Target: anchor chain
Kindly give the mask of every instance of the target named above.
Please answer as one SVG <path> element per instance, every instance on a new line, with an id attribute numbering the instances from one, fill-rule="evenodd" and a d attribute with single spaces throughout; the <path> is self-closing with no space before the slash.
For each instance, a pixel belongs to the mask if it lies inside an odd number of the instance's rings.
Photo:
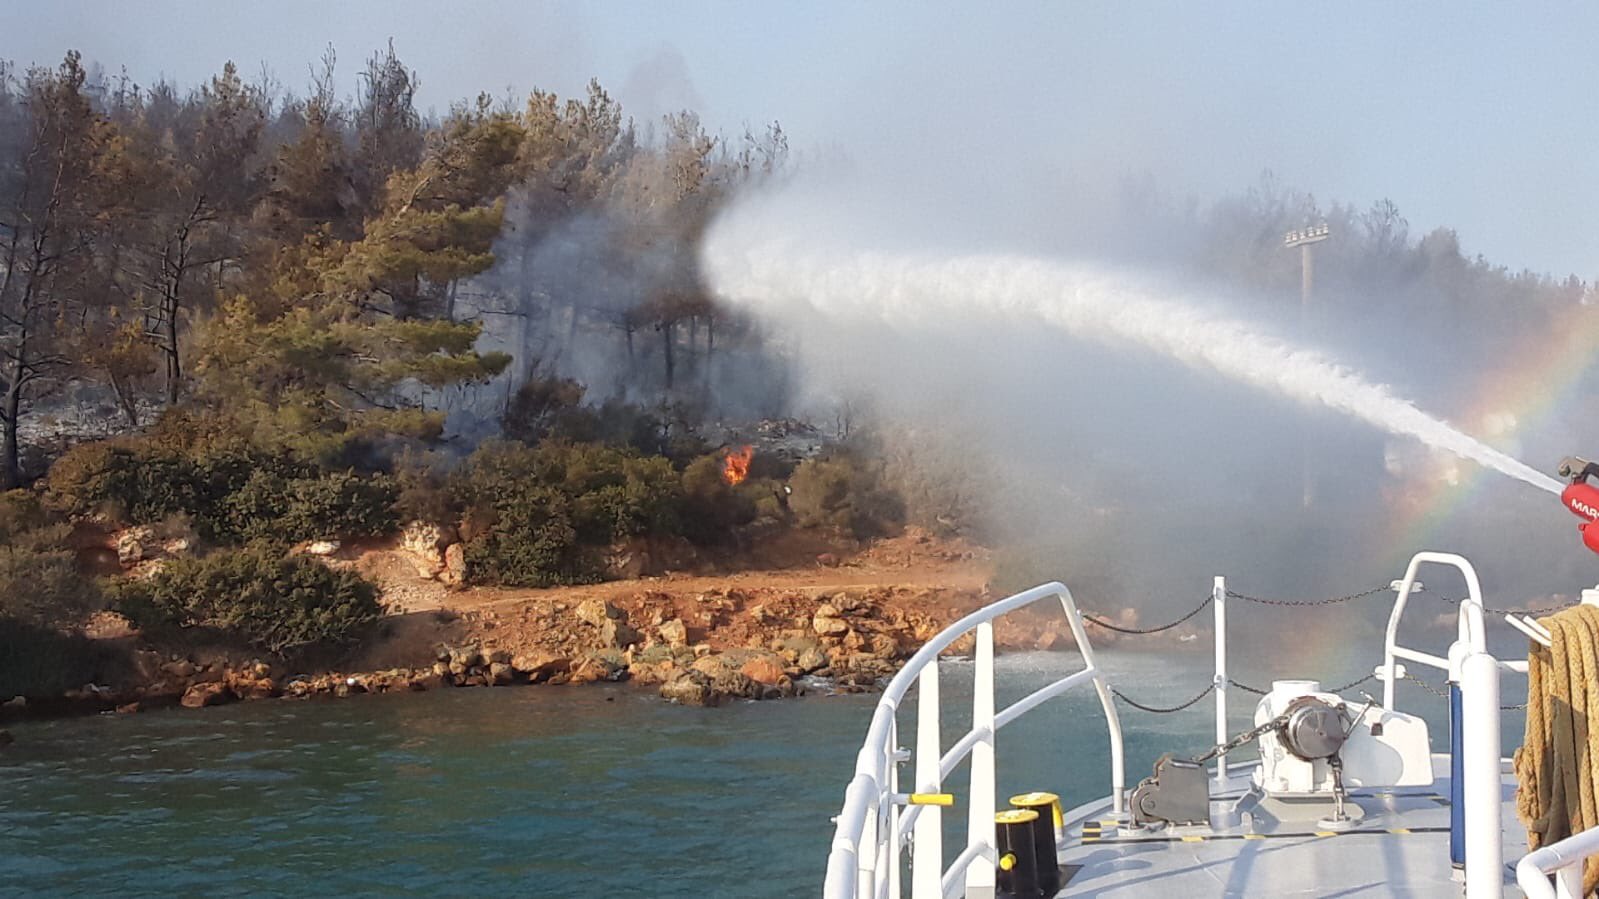
<path id="1" fill-rule="evenodd" d="M 1205 753 L 1187 760 L 1193 763 L 1202 765 L 1224 754 L 1241 747 L 1270 731 L 1286 724 L 1289 719 L 1289 714 L 1285 713 L 1262 724 L 1245 731 L 1223 743 L 1217 744 Z"/>

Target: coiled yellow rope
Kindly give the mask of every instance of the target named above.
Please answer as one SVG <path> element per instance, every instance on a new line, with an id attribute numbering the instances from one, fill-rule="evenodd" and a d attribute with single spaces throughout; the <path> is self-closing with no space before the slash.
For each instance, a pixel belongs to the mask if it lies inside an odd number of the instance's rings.
<path id="1" fill-rule="evenodd" d="M 1529 849 L 1535 849 L 1599 825 L 1599 801 L 1595 795 L 1595 784 L 1599 782 L 1599 607 L 1580 604 L 1539 620 L 1552 636 L 1550 648 L 1532 642 L 1529 652 L 1527 724 L 1522 747 L 1515 752 L 1514 769 L 1518 779 L 1517 814 L 1527 830 Z M 1599 862 L 1590 858 L 1584 872 L 1584 896 L 1599 888 Z"/>

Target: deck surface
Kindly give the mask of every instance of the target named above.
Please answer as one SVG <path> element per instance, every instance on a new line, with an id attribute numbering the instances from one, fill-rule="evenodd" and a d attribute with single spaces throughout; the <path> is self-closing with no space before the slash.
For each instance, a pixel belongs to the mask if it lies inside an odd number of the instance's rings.
<path id="1" fill-rule="evenodd" d="M 1120 897 L 1301 896 L 1334 897 L 1459 897 L 1463 893 L 1449 862 L 1450 787 L 1446 760 L 1440 773 L 1436 757 L 1433 786 L 1352 793 L 1352 800 L 1366 815 L 1352 828 L 1342 832 L 1319 829 L 1315 821 L 1274 820 L 1268 813 L 1220 830 L 1194 827 L 1150 832 L 1118 825 L 1108 817 L 1109 806 L 1079 809 L 1067 817 L 1068 834 L 1059 851 L 1062 864 L 1082 865 L 1059 895 Z M 1518 896 L 1511 868 L 1526 850 L 1524 831 L 1514 814 L 1515 780 L 1506 774 L 1501 787 L 1506 896 Z M 1212 809 L 1230 808 L 1247 784 L 1239 775 L 1226 793 L 1212 797 Z"/>

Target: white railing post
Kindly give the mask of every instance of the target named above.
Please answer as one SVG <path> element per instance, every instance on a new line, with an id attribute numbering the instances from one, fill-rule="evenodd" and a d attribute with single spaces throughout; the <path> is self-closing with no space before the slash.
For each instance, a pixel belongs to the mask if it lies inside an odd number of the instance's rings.
<path id="1" fill-rule="evenodd" d="M 980 734 L 971 751 L 967 849 L 982 846 L 982 853 L 965 869 L 966 899 L 993 899 L 996 891 L 996 874 L 994 866 L 996 787 L 994 734 L 995 704 L 994 641 L 992 621 L 982 621 L 975 630 L 972 730 Z"/>
<path id="2" fill-rule="evenodd" d="M 899 835 L 901 810 L 896 798 L 900 788 L 899 763 L 901 756 L 898 737 L 898 723 L 897 718 L 891 728 L 886 751 L 886 761 L 888 768 L 888 792 L 885 839 L 886 861 L 886 889 L 880 892 L 895 899 L 901 897 L 901 866 L 900 862 L 901 842 Z"/>
<path id="3" fill-rule="evenodd" d="M 876 889 L 876 869 L 878 857 L 878 829 L 880 810 L 881 792 L 873 796 L 867 810 L 857 850 L 857 866 L 856 895 L 857 899 L 875 899 Z"/>
<path id="4" fill-rule="evenodd" d="M 1468 655 L 1462 665 L 1464 743 L 1465 869 L 1467 899 L 1499 899 L 1502 894 L 1503 860 L 1501 808 L 1500 701 L 1498 662 L 1486 652 L 1477 651 Z"/>
<path id="5" fill-rule="evenodd" d="M 1228 740 L 1227 700 L 1228 682 L 1226 638 L 1226 603 L 1227 593 L 1224 576 L 1215 576 L 1213 585 L 1215 673 L 1214 677 L 1216 714 L 1215 737 L 1217 745 L 1225 744 Z M 1218 791 L 1226 787 L 1226 754 L 1222 753 L 1216 760 L 1216 784 Z"/>
<path id="6" fill-rule="evenodd" d="M 917 740 L 915 752 L 915 789 L 917 793 L 934 794 L 942 792 L 940 768 L 941 749 L 939 727 L 939 665 L 935 660 L 924 668 L 918 678 Z M 919 807 L 913 830 L 912 879 L 912 899 L 942 899 L 941 874 L 943 862 L 941 808 L 936 805 Z"/>
<path id="7" fill-rule="evenodd" d="M 1106 718 L 1112 769 L 1112 816 L 1118 819 L 1125 818 L 1125 766 L 1123 736 L 1117 710 L 1105 678 L 1099 667 L 1080 615 L 1069 590 L 1061 585 L 1060 600 L 1086 669 L 1093 672 L 1093 684 Z"/>

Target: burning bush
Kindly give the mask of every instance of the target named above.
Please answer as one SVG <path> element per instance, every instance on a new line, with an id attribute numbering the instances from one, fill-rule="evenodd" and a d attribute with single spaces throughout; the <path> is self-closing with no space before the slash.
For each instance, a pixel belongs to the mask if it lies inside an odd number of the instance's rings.
<path id="1" fill-rule="evenodd" d="M 757 511 L 748 489 L 735 488 L 727 479 L 727 460 L 724 453 L 713 453 L 699 458 L 688 465 L 682 473 L 683 503 L 681 519 L 683 536 L 699 545 L 713 545 L 727 541 L 735 527 L 754 521 Z"/>

